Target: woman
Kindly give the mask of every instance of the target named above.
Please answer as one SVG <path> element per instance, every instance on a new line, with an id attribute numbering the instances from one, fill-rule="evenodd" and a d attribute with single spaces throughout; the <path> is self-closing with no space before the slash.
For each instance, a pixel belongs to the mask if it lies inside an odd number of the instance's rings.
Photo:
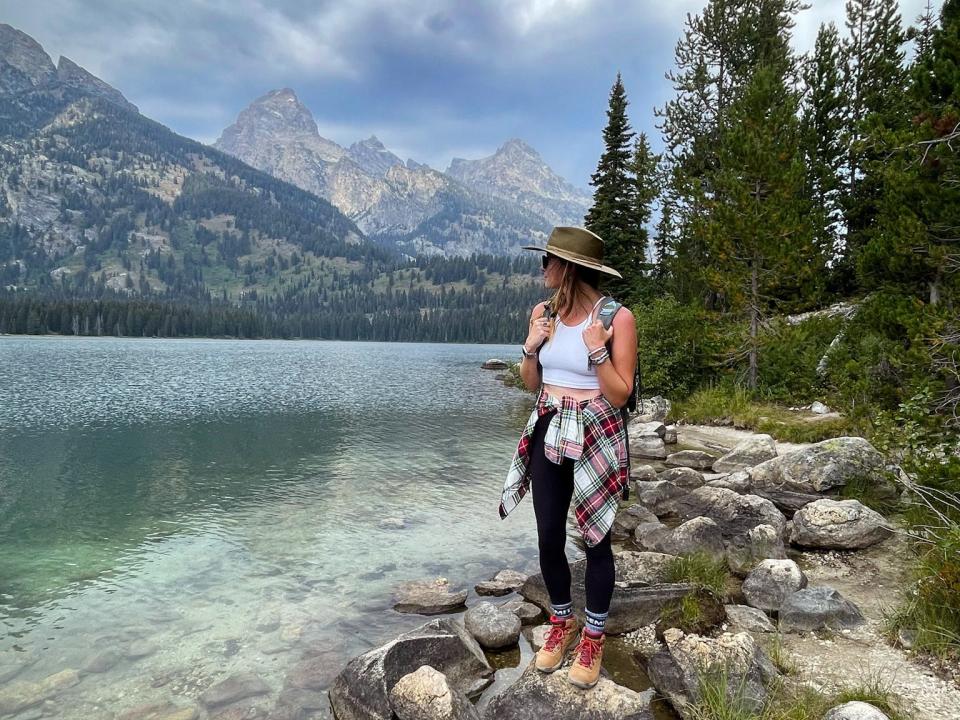
<path id="1" fill-rule="evenodd" d="M 628 482 L 628 454 L 621 410 L 631 394 L 637 356 L 637 339 L 634 318 L 626 307 L 618 309 L 608 330 L 598 317 L 603 296 L 597 288 L 601 272 L 619 277 L 619 272 L 603 265 L 603 241 L 583 228 L 556 227 L 544 248 L 524 247 L 543 252 L 544 286 L 554 290 L 552 299 L 533 308 L 519 372 L 529 390 L 539 389 L 538 400 L 521 438 L 501 496 L 500 515 L 504 518 L 519 502 L 531 486 L 538 533 L 541 571 L 551 600 L 551 628 L 536 658 L 536 669 L 548 673 L 558 670 L 579 632 L 571 601 L 571 575 L 565 552 L 567 514 L 573 498 L 578 526 L 586 546 L 586 620 L 567 679 L 581 689 L 596 685 L 601 667 L 605 625 L 615 580 L 610 531 L 624 485 Z M 603 302 L 604 313 L 613 309 Z"/>

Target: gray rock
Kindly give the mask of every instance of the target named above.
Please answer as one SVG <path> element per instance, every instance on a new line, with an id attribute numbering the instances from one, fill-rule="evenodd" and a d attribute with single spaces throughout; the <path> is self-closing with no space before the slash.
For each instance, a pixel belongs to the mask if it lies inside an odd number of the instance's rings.
<path id="1" fill-rule="evenodd" d="M 742 495 L 730 490 L 704 486 L 662 504 L 662 510 L 674 513 L 684 520 L 700 516 L 709 517 L 719 525 L 725 537 L 732 537 L 746 533 L 757 525 L 766 524 L 774 528 L 778 533 L 782 533 L 786 520 L 782 513 L 769 501 L 753 495 Z"/>
<path id="2" fill-rule="evenodd" d="M 669 425 L 665 427 L 665 432 L 663 437 L 665 444 L 676 444 L 678 440 L 678 436 L 677 429 L 676 425 Z"/>
<path id="3" fill-rule="evenodd" d="M 820 401 L 814 401 L 810 407 L 810 412 L 814 414 L 819 414 L 821 415 L 830 413 L 831 409 Z"/>
<path id="4" fill-rule="evenodd" d="M 779 621 L 781 630 L 787 632 L 798 632 L 825 629 L 839 630 L 855 628 L 863 624 L 865 620 L 859 608 L 831 587 L 813 587 L 800 590 L 789 595 L 779 609 Z"/>
<path id="5" fill-rule="evenodd" d="M 752 489 L 750 493 L 769 500 L 788 517 L 792 518 L 795 512 L 811 502 L 821 499 L 823 496 L 816 494 L 802 493 L 772 488 L 774 489 Z"/>
<path id="6" fill-rule="evenodd" d="M 766 611 L 778 611 L 786 597 L 807 586 L 807 578 L 794 561 L 787 559 L 771 559 L 762 561 L 748 574 L 743 583 L 742 592 L 749 605 Z"/>
<path id="7" fill-rule="evenodd" d="M 751 492 L 751 483 L 749 473 L 742 470 L 738 470 L 717 478 L 709 480 L 705 484 L 710 487 L 714 487 L 731 490 L 740 494 L 746 494 Z"/>
<path id="8" fill-rule="evenodd" d="M 657 421 L 666 422 L 670 415 L 672 408 L 670 401 L 658 395 L 651 398 L 642 398 L 638 399 L 637 414 L 634 418 L 634 422 L 646 422 Z"/>
<path id="9" fill-rule="evenodd" d="M 767 701 L 768 689 L 779 679 L 779 673 L 764 651 L 748 633 L 725 633 L 715 639 L 692 635 L 686 635 L 678 629 L 670 628 L 664 632 L 665 649 L 648 660 L 647 672 L 654 685 L 683 718 L 692 718 L 692 708 L 701 698 L 702 678 L 713 676 L 726 683 L 726 692 L 728 699 L 739 705 L 743 716 L 759 711 Z"/>
<path id="10" fill-rule="evenodd" d="M 95 655 L 87 660 L 81 668 L 81 673 L 92 673 L 97 674 L 106 672 L 119 663 L 121 659 L 120 653 L 112 649 L 108 649 Z"/>
<path id="11" fill-rule="evenodd" d="M 672 555 L 656 552 L 644 552 L 624 551 L 614 555 L 616 583 L 620 587 L 641 587 L 655 585 L 666 582 L 669 569 L 672 563 L 676 558 Z"/>
<path id="12" fill-rule="evenodd" d="M 776 629 L 766 614 L 760 610 L 746 605 L 724 605 L 728 621 L 734 626 L 740 630 L 748 632 L 760 632 L 764 633 L 775 632 Z"/>
<path id="13" fill-rule="evenodd" d="M 629 444 L 629 456 L 644 459 L 663 459 L 667 457 L 667 453 L 665 445 L 661 438 L 654 436 L 642 436 L 636 437 L 632 436 L 628 436 Z"/>
<path id="14" fill-rule="evenodd" d="M 860 701 L 853 701 L 834 707 L 825 714 L 823 720 L 889 720 L 888 716 L 873 705 Z"/>
<path id="15" fill-rule="evenodd" d="M 465 694 L 451 686 L 444 674 L 425 664 L 417 670 L 400 678 L 390 691 L 389 696 L 393 709 L 399 720 L 480 720 L 480 716 Z"/>
<path id="16" fill-rule="evenodd" d="M 641 504 L 634 504 L 617 512 L 612 528 L 612 533 L 614 537 L 624 537 L 632 535 L 639 524 L 644 523 L 658 522 L 657 516 Z"/>
<path id="17" fill-rule="evenodd" d="M 637 482 L 652 481 L 656 480 L 656 471 L 652 466 L 645 464 L 632 464 L 630 471 L 630 480 L 633 482 Z"/>
<path id="18" fill-rule="evenodd" d="M 856 500 L 841 500 L 821 499 L 807 505 L 796 512 L 793 518 L 793 529 L 790 536 L 790 542 L 800 546 L 839 549 L 859 549 L 871 546 L 889 537 L 894 531 L 883 516 Z"/>
<path id="19" fill-rule="evenodd" d="M 406 523 L 403 518 L 395 517 L 388 518 L 383 518 L 378 524 L 378 529 L 397 530 L 405 529 Z"/>
<path id="20" fill-rule="evenodd" d="M 514 592 L 514 588 L 507 584 L 494 581 L 484 581 L 479 583 L 475 587 L 476 593 L 480 596 L 503 596 Z"/>
<path id="21" fill-rule="evenodd" d="M 704 477 L 700 472 L 689 467 L 676 467 L 665 470 L 657 475 L 657 480 L 666 481 L 682 489 L 694 489 L 704 484 Z"/>
<path id="22" fill-rule="evenodd" d="M 491 700 L 484 714 L 484 720 L 613 720 L 654 720 L 650 708 L 654 693 L 650 690 L 639 693 L 617 684 L 602 675 L 596 686 L 586 692 L 575 687 L 567 681 L 565 672 L 546 674 L 538 672 L 532 662 L 516 682 Z"/>
<path id="23" fill-rule="evenodd" d="M 482 363 L 481 368 L 491 370 L 503 370 L 509 367 L 508 363 L 500 359 L 495 358 L 491 358 Z"/>
<path id="24" fill-rule="evenodd" d="M 528 575 L 518 571 L 506 569 L 499 572 L 489 581 L 482 582 L 475 586 L 476 592 L 480 595 L 502 596 L 515 591 L 524 583 Z"/>
<path id="25" fill-rule="evenodd" d="M 771 526 L 767 525 L 759 525 L 744 534 L 732 538 L 728 544 L 726 552 L 728 565 L 732 572 L 740 576 L 744 576 L 752 570 L 760 561 L 768 559 L 783 559 L 787 557 L 781 533 Z"/>
<path id="26" fill-rule="evenodd" d="M 714 472 L 732 472 L 756 465 L 777 456 L 776 444 L 772 436 L 765 434 L 755 434 L 743 440 L 727 453 L 716 460 L 712 465 Z"/>
<path id="27" fill-rule="evenodd" d="M 66 669 L 48 676 L 37 682 L 17 681 L 0 688 L 0 716 L 16 714 L 35 705 L 39 705 L 80 682 L 80 675 L 75 669 Z"/>
<path id="28" fill-rule="evenodd" d="M 649 422 L 631 422 L 628 426 L 628 435 L 631 437 L 657 437 L 662 439 L 665 434 L 665 427 L 662 421 L 653 421 Z"/>
<path id="29" fill-rule="evenodd" d="M 407 582 L 400 585 L 396 592 L 394 608 L 397 612 L 423 614 L 436 614 L 448 612 L 464 605 L 467 595 L 467 590 L 451 593 L 446 579 L 439 578 L 433 581 L 426 580 Z"/>
<path id="30" fill-rule="evenodd" d="M 635 486 L 637 500 L 646 507 L 659 516 L 669 511 L 667 506 L 670 501 L 686 494 L 685 491 L 668 482 L 662 481 L 654 481 L 652 482 L 637 482 Z"/>
<path id="31" fill-rule="evenodd" d="M 655 622 L 664 606 L 693 592 L 695 587 L 689 584 L 658 584 L 646 586 L 633 582 L 628 578 L 617 578 L 612 600 L 606 627 L 609 634 L 621 634 Z M 586 560 L 582 559 L 570 564 L 572 599 L 577 616 L 583 623 L 584 617 L 581 610 L 585 605 L 584 585 Z M 520 594 L 526 599 L 542 608 L 546 612 L 550 612 L 550 599 L 540 573 L 531 576 L 520 590 Z M 618 571 L 622 571 L 624 564 L 622 560 L 618 565 Z"/>
<path id="32" fill-rule="evenodd" d="M 665 460 L 665 464 L 671 467 L 686 467 L 704 470 L 709 470 L 712 466 L 716 458 L 712 455 L 704 451 L 692 450 L 684 450 L 668 455 Z"/>
<path id="33" fill-rule="evenodd" d="M 414 631 L 401 635 L 390 642 L 353 659 L 337 676 L 330 692 L 330 701 L 338 720 L 391 720 L 393 712 L 389 700 L 389 692 L 400 678 L 427 664 L 446 675 L 450 686 L 473 698 L 492 682 L 493 670 L 487 662 L 480 646 L 467 631 L 454 620 L 444 618 L 432 620 Z"/>
<path id="34" fill-rule="evenodd" d="M 652 528 L 648 525 L 639 526 L 634 540 L 645 549 L 670 555 L 685 555 L 701 552 L 723 557 L 725 550 L 721 528 L 711 518 L 697 517 L 671 529 L 662 525 Z"/>
<path id="35" fill-rule="evenodd" d="M 500 607 L 515 614 L 521 621 L 522 625 L 529 625 L 538 622 L 542 615 L 542 610 L 534 604 L 520 600 L 511 600 L 501 605 Z"/>
<path id="36" fill-rule="evenodd" d="M 896 494 L 896 489 L 886 477 L 887 464 L 883 456 L 866 440 L 860 437 L 839 437 L 817 443 L 756 465 L 750 471 L 752 484 L 755 489 L 778 489 L 810 494 L 821 493 L 843 486 L 851 482 L 865 479 L 876 488 Z"/>
<path id="37" fill-rule="evenodd" d="M 210 687 L 199 698 L 200 702 L 209 709 L 251 697 L 270 693 L 270 688 L 258 675 L 251 673 L 237 673 Z"/>
<path id="38" fill-rule="evenodd" d="M 482 647 L 492 650 L 497 650 L 515 645 L 518 641 L 522 624 L 520 618 L 514 613 L 488 602 L 483 602 L 468 609 L 464 616 L 464 623 L 466 628 Z"/>

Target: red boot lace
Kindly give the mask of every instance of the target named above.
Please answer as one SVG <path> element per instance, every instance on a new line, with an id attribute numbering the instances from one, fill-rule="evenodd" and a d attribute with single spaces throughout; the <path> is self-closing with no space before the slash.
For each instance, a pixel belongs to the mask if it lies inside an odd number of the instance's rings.
<path id="1" fill-rule="evenodd" d="M 555 623 L 551 621 L 552 625 L 545 639 L 544 646 L 545 650 L 550 651 L 554 650 L 557 646 L 561 644 L 565 637 L 568 631 L 568 627 L 566 622 L 562 621 Z"/>
<path id="2" fill-rule="evenodd" d="M 602 648 L 600 641 L 589 637 L 586 633 L 584 633 L 576 649 L 577 663 L 585 667 L 592 667 L 596 656 Z"/>

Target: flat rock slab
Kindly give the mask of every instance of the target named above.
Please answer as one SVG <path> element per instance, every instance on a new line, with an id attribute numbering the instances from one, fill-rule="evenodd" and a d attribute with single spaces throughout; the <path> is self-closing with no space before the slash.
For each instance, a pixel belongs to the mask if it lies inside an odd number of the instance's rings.
<path id="1" fill-rule="evenodd" d="M 450 592 L 447 579 L 440 578 L 435 580 L 413 581 L 401 584 L 395 592 L 395 599 L 394 610 L 399 612 L 429 615 L 449 612 L 463 606 L 467 597 L 467 591 Z"/>
<path id="2" fill-rule="evenodd" d="M 790 594 L 779 608 L 779 622 L 781 630 L 785 632 L 799 632 L 826 629 L 836 630 L 851 629 L 864 624 L 865 620 L 858 607 L 844 597 L 835 589 L 827 587 L 809 587 Z"/>
<path id="3" fill-rule="evenodd" d="M 821 499 L 807 504 L 794 514 L 790 542 L 798 546 L 849 550 L 865 548 L 887 539 L 893 533 L 893 529 L 883 516 L 854 499 L 844 500 Z"/>
<path id="4" fill-rule="evenodd" d="M 695 586 L 683 583 L 642 586 L 624 586 L 622 573 L 614 589 L 606 629 L 608 634 L 622 634 L 653 623 L 658 619 L 661 609 L 670 602 L 681 599 L 695 590 Z M 576 613 L 582 624 L 585 619 L 581 610 L 585 605 L 584 583 L 586 562 L 585 558 L 570 565 L 572 599 Z M 524 598 L 549 612 L 550 600 L 541 573 L 531 576 L 519 592 Z"/>
<path id="5" fill-rule="evenodd" d="M 621 587 L 639 587 L 656 585 L 666 582 L 669 570 L 676 557 L 672 555 L 658 552 L 648 552 L 624 551 L 614 555 L 616 583 Z"/>
<path id="6" fill-rule="evenodd" d="M 328 696 L 338 720 L 392 720 L 393 712 L 389 699 L 389 692 L 399 679 L 425 665 L 429 665 L 445 675 L 450 685 L 471 698 L 476 696 L 492 682 L 493 669 L 487 661 L 480 646 L 467 630 L 451 617 L 433 620 L 411 632 L 401 635 L 390 642 L 355 658 L 337 676 Z"/>
<path id="7" fill-rule="evenodd" d="M 694 450 L 684 450 L 668 455 L 665 460 L 665 464 L 670 467 L 686 467 L 701 470 L 709 470 L 717 458 L 713 455 L 704 451 Z"/>
<path id="8" fill-rule="evenodd" d="M 654 691 L 637 692 L 616 684 L 602 675 L 596 686 L 588 691 L 580 690 L 569 683 L 564 671 L 546 674 L 537 671 L 532 661 L 516 682 L 490 701 L 484 714 L 484 720 L 600 720 L 654 720 L 650 707 Z"/>

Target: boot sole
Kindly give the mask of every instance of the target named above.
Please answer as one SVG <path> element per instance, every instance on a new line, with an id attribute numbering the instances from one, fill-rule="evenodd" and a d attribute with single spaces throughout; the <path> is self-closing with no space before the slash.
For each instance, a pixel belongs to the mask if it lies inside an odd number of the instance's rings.
<path id="1" fill-rule="evenodd" d="M 592 683 L 584 683 L 571 679 L 568 676 L 568 681 L 573 685 L 581 689 L 586 690 L 591 689 L 597 685 L 600 678 Z"/>

